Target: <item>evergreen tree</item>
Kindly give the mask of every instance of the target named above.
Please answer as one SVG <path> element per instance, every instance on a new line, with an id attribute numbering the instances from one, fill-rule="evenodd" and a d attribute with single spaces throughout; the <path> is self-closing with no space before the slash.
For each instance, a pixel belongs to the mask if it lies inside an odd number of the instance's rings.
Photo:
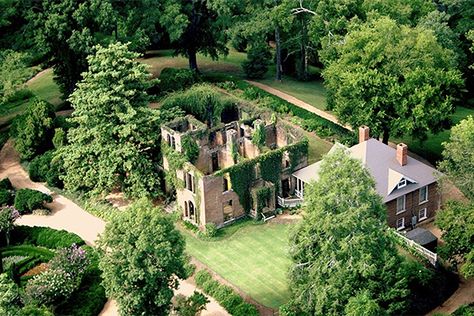
<path id="1" fill-rule="evenodd" d="M 97 48 L 97 54 L 88 57 L 89 67 L 78 87 L 69 99 L 74 109 L 70 122 L 77 126 L 70 129 L 67 136 L 69 143 L 58 150 L 66 173 L 63 178 L 66 189 L 90 191 L 94 193 L 106 193 L 114 189 L 120 189 L 132 197 L 157 195 L 159 186 L 159 179 L 157 165 L 160 126 L 158 112 L 148 108 L 148 97 L 146 90 L 153 84 L 145 66 L 136 60 L 139 55 L 128 50 L 128 45 L 119 43 Z"/>
<path id="2" fill-rule="evenodd" d="M 271 58 L 272 57 L 268 46 L 264 41 L 259 41 L 252 44 L 247 54 L 247 60 L 242 63 L 242 67 L 245 73 L 247 78 L 252 79 L 259 79 L 263 78 L 268 70 Z"/>

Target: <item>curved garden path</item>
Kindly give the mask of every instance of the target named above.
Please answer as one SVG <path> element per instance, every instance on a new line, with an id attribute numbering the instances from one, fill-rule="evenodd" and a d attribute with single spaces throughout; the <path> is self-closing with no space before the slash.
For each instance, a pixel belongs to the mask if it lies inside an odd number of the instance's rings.
<path id="1" fill-rule="evenodd" d="M 57 229 L 63 229 L 76 234 L 85 240 L 87 244 L 93 245 L 98 236 L 102 233 L 105 227 L 105 222 L 85 211 L 76 204 L 63 196 L 52 192 L 42 184 L 31 181 L 27 173 L 21 166 L 19 156 L 13 146 L 12 140 L 9 140 L 0 151 L 0 179 L 8 177 L 15 188 L 29 188 L 34 189 L 51 194 L 54 198 L 53 202 L 47 205 L 52 211 L 50 216 L 28 215 L 23 215 L 17 222 L 18 224 L 32 226 L 42 226 Z M 201 315 L 211 316 L 230 315 L 213 298 L 209 297 L 210 301 Z M 180 282 L 180 288 L 175 292 L 187 296 L 191 295 L 196 288 L 191 279 L 188 279 Z M 115 301 L 109 300 L 100 314 L 102 316 L 114 316 L 118 315 L 118 310 Z"/>

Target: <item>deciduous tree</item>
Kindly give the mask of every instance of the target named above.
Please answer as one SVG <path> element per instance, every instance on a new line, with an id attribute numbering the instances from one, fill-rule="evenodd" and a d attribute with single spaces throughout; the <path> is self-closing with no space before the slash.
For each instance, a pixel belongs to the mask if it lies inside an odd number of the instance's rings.
<path id="1" fill-rule="evenodd" d="M 189 62 L 189 68 L 198 72 L 197 57 L 197 53 L 201 53 L 217 60 L 219 53 L 227 54 L 228 50 L 226 46 L 227 42 L 227 35 L 226 31 L 229 26 L 230 18 L 229 14 L 231 5 L 235 1 L 203 0 L 195 0 L 191 1 L 179 0 L 168 0 L 163 3 L 162 14 L 160 18 L 160 23 L 167 31 L 170 37 L 171 41 L 176 43 L 176 53 L 187 57 Z"/>
<path id="2" fill-rule="evenodd" d="M 471 201 L 474 201 L 474 125 L 474 118 L 469 116 L 451 129 L 451 133 L 449 141 L 443 143 L 444 149 L 442 154 L 444 159 L 439 163 L 439 168 Z"/>
<path id="3" fill-rule="evenodd" d="M 24 53 L 8 50 L 0 53 L 0 103 L 6 101 L 19 90 L 23 88 L 28 78 L 32 75 L 32 71 L 27 66 L 25 60 L 26 57 Z"/>
<path id="4" fill-rule="evenodd" d="M 406 306 L 404 302 L 408 294 L 407 282 L 401 275 L 401 266 L 402 260 L 397 253 L 394 243 L 386 227 L 386 211 L 380 197 L 375 190 L 375 182 L 360 161 L 351 158 L 341 149 L 325 157 L 320 168 L 318 181 L 305 188 L 305 205 L 303 209 L 303 219 L 293 231 L 290 237 L 290 254 L 293 261 L 290 270 L 290 287 L 292 294 L 291 305 L 298 310 L 298 315 L 342 315 L 346 311 L 353 312 L 360 307 L 353 306 L 363 304 L 376 311 L 383 309 L 390 313 L 401 313 Z"/>
<path id="5" fill-rule="evenodd" d="M 456 265 L 461 264 L 460 272 L 467 278 L 474 277 L 474 204 L 464 204 L 452 201 L 446 205 L 444 209 L 437 214 L 436 219 L 436 224 L 442 231 L 442 238 L 444 242 L 439 248 L 439 252 L 443 257 L 448 259 L 452 263 Z"/>
<path id="6" fill-rule="evenodd" d="M 63 178 L 66 189 L 92 191 L 92 193 L 105 193 L 117 188 L 122 190 L 129 196 L 157 195 L 159 184 L 157 162 L 160 126 L 158 112 L 148 108 L 148 97 L 146 90 L 153 84 L 145 66 L 135 60 L 139 55 L 128 50 L 127 44 L 112 44 L 107 47 L 97 47 L 97 54 L 88 57 L 89 67 L 78 87 L 69 99 L 75 111 L 70 121 L 78 126 L 70 129 L 67 136 L 69 143 L 58 150 L 66 173 Z"/>
<path id="7" fill-rule="evenodd" d="M 180 233 L 176 230 L 173 221 L 143 199 L 130 206 L 126 211 L 119 214 L 108 223 L 105 230 L 98 243 L 102 253 L 99 266 L 103 272 L 104 284 L 108 295 L 118 301 L 120 315 L 165 315 L 169 312 L 174 289 L 178 287 L 178 278 L 186 278 L 185 266 L 186 260 L 184 253 L 185 242 Z"/>
<path id="8" fill-rule="evenodd" d="M 382 135 L 384 144 L 388 142 L 390 136 L 410 135 L 423 140 L 428 132 L 438 132 L 447 126 L 449 115 L 453 112 L 452 95 L 456 93 L 462 84 L 461 74 L 456 68 L 456 62 L 454 53 L 440 45 L 432 31 L 421 28 L 412 28 L 398 24 L 387 16 L 363 24 L 349 33 L 346 37 L 344 43 L 337 47 L 339 57 L 328 65 L 323 73 L 329 92 L 328 104 L 342 122 L 353 126 L 368 125 L 375 135 Z"/>

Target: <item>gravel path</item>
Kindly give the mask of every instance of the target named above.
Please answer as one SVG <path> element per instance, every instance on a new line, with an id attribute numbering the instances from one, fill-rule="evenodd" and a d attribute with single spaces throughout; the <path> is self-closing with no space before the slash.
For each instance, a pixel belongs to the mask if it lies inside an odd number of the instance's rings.
<path id="1" fill-rule="evenodd" d="M 0 152 L 0 179 L 8 177 L 15 188 L 29 188 L 52 194 L 54 198 L 53 202 L 47 205 L 52 211 L 50 216 L 24 215 L 16 222 L 21 225 L 50 227 L 56 229 L 63 229 L 76 234 L 85 240 L 87 244 L 93 245 L 98 236 L 102 233 L 105 227 L 104 221 L 88 213 L 70 200 L 60 195 L 52 193 L 49 189 L 42 184 L 31 181 L 28 175 L 21 166 L 19 156 L 15 150 L 10 139 L 5 145 Z M 211 302 L 206 306 L 206 310 L 200 314 L 204 316 L 217 316 L 221 315 L 225 316 L 230 315 L 213 298 L 209 298 Z M 181 281 L 180 288 L 175 292 L 189 297 L 197 288 L 190 279 Z M 118 316 L 118 310 L 115 301 L 109 300 L 100 314 L 102 316 Z"/>
<path id="2" fill-rule="evenodd" d="M 333 115 L 325 111 L 318 109 L 311 105 L 299 99 L 279 90 L 258 82 L 246 80 L 250 84 L 255 86 L 282 99 L 286 100 L 286 101 L 306 110 L 326 119 L 347 129 L 352 130 L 351 126 L 341 124 L 337 118 Z"/>

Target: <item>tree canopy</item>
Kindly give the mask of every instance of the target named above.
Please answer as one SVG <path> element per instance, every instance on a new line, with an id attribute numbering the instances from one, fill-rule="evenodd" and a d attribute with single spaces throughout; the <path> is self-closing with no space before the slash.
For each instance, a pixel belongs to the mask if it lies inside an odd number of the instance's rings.
<path id="1" fill-rule="evenodd" d="M 402 312 L 405 307 L 405 299 L 409 293 L 406 280 L 400 274 L 402 260 L 397 253 L 394 243 L 386 228 L 386 211 L 380 197 L 375 190 L 375 183 L 360 161 L 351 158 L 341 149 L 325 157 L 321 165 L 318 181 L 305 188 L 305 205 L 303 209 L 303 219 L 290 235 L 290 254 L 293 262 L 290 271 L 290 287 L 292 294 L 291 304 L 297 311 L 297 315 L 342 315 L 346 310 L 350 314 L 356 312 L 361 304 L 375 312 L 382 309 L 392 314 Z"/>
<path id="2" fill-rule="evenodd" d="M 345 38 L 344 43 L 337 47 L 339 57 L 328 65 L 323 74 L 329 92 L 328 105 L 337 115 L 341 121 L 355 127 L 363 125 L 369 126 L 375 135 L 382 135 L 384 143 L 388 143 L 389 136 L 409 135 L 423 140 L 428 132 L 436 133 L 446 127 L 449 122 L 449 115 L 453 112 L 452 95 L 456 93 L 462 84 L 461 74 L 456 68 L 455 54 L 451 50 L 441 47 L 432 31 L 422 28 L 413 28 L 401 25 L 386 16 L 368 22 L 353 30 Z"/>
<path id="3" fill-rule="evenodd" d="M 103 272 L 104 285 L 109 296 L 117 300 L 121 315 L 165 315 L 169 312 L 174 289 L 178 286 L 178 279 L 187 277 L 185 268 L 186 258 L 184 254 L 185 243 L 184 239 L 176 229 L 171 219 L 167 217 L 145 200 L 140 200 L 112 219 L 107 225 L 104 233 L 99 240 L 98 245 L 102 251 L 99 266 Z"/>
<path id="4" fill-rule="evenodd" d="M 59 154 L 63 162 L 66 173 L 63 178 L 66 189 L 90 191 L 97 194 L 109 192 L 114 189 L 120 189 L 130 197 L 153 196 L 158 193 L 159 181 L 157 165 L 160 127 L 159 113 L 148 108 L 148 96 L 146 91 L 153 83 L 145 66 L 135 60 L 139 55 L 128 50 L 128 45 L 118 43 L 103 47 L 96 47 L 97 53 L 88 57 L 89 67 L 78 87 L 69 99 L 74 110 L 70 123 L 77 125 L 68 131 L 68 144 L 59 149 Z"/>
<path id="5" fill-rule="evenodd" d="M 464 204 L 452 201 L 447 204 L 445 208 L 437 213 L 436 220 L 436 224 L 442 231 L 442 238 L 444 242 L 439 248 L 439 252 L 443 257 L 448 259 L 451 263 L 456 265 L 461 264 L 460 270 L 464 277 L 469 278 L 474 277 L 474 204 Z"/>
<path id="6" fill-rule="evenodd" d="M 226 31 L 229 25 L 230 19 L 229 14 L 229 7 L 233 1 L 225 2 L 214 0 L 215 1 L 199 0 L 190 1 L 180 0 L 168 0 L 163 2 L 163 7 L 160 19 L 160 23 L 167 31 L 172 42 L 176 43 L 176 53 L 187 57 L 189 61 L 189 67 L 193 70 L 198 71 L 197 59 L 196 58 L 198 52 L 216 59 L 220 53 L 227 54 L 228 50 L 226 46 L 228 37 Z"/>
<path id="7" fill-rule="evenodd" d="M 443 143 L 444 149 L 442 154 L 443 158 L 439 165 L 439 169 L 462 191 L 464 195 L 472 201 L 474 201 L 474 125 L 474 118 L 469 116 L 451 129 L 451 132 L 449 141 Z"/>

